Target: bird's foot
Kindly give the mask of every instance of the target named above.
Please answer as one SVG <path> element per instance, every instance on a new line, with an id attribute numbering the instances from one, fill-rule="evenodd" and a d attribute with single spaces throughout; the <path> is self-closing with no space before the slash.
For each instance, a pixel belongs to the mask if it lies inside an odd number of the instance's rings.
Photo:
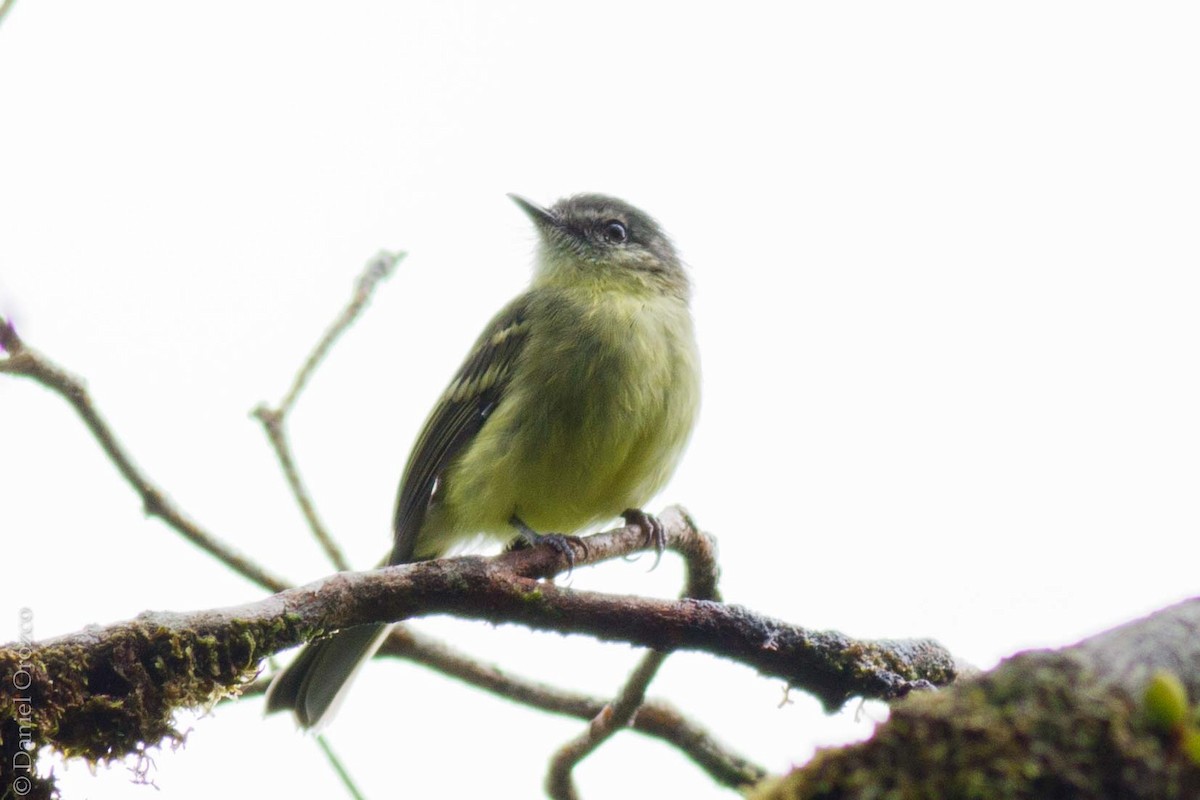
<path id="1" fill-rule="evenodd" d="M 651 570 L 657 567 L 661 559 L 662 554 L 666 546 L 666 533 L 665 526 L 656 516 L 639 509 L 630 509 L 624 511 L 621 515 L 627 525 L 638 525 L 645 533 L 645 540 L 647 545 L 653 544 L 656 556 Z"/>
<path id="2" fill-rule="evenodd" d="M 578 546 L 582 551 L 585 558 L 589 555 L 589 549 L 587 543 L 579 536 L 554 533 L 546 534 L 540 534 L 527 525 L 518 517 L 514 515 L 509 521 L 518 532 L 517 536 L 506 548 L 511 551 L 545 545 L 556 551 L 566 559 L 568 565 L 567 578 L 571 576 L 575 563 L 574 546 Z"/>

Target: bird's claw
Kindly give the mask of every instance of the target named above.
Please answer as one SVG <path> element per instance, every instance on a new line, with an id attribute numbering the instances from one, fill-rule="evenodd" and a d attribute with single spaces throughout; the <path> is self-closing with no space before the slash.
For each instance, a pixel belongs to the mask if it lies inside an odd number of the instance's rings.
<path id="1" fill-rule="evenodd" d="M 518 535 L 508 546 L 508 551 L 536 547 L 542 545 L 548 546 L 564 557 L 568 564 L 567 577 L 571 576 L 575 563 L 574 546 L 578 546 L 582 551 L 584 559 L 589 556 L 589 548 L 585 540 L 579 536 L 554 533 L 546 534 L 541 534 L 535 531 L 515 516 L 511 522 L 518 531 Z"/>
<path id="2" fill-rule="evenodd" d="M 642 528 L 645 534 L 645 544 L 654 546 L 655 554 L 655 561 L 650 570 L 655 569 L 661 560 L 662 554 L 666 547 L 667 541 L 665 525 L 655 516 L 640 509 L 626 509 L 621 516 L 627 525 L 636 525 Z"/>

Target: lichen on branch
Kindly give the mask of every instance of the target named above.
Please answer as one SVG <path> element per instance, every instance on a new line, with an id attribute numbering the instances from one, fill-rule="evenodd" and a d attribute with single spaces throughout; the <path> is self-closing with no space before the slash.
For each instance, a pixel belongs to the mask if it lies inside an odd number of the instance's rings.
<path id="1" fill-rule="evenodd" d="M 250 681 L 264 658 L 334 629 L 443 613 L 492 622 L 517 622 L 536 629 L 583 634 L 667 650 L 700 650 L 735 660 L 812 692 L 831 707 L 854 695 L 891 698 L 928 683 L 944 686 L 956 676 L 952 657 L 933 642 L 868 642 L 833 633 L 809 631 L 735 606 L 696 600 L 672 601 L 562 589 L 546 579 L 567 569 L 564 556 L 551 548 L 533 548 L 490 557 L 463 557 L 336 575 L 238 607 L 189 613 L 146 613 L 128 622 L 84 631 L 22 648 L 16 645 L 0 648 L 0 671 L 27 662 L 33 681 L 36 744 L 93 760 L 116 759 L 178 734 L 171 722 L 175 710 L 206 705 Z M 649 543 L 637 524 L 588 537 L 588 553 L 577 559 L 576 567 L 645 550 Z M 662 516 L 670 548 L 684 551 L 698 546 L 692 538 L 700 535 L 683 513 L 670 509 Z M 14 716 L 18 697 L 6 689 L 0 696 L 0 719 Z"/>

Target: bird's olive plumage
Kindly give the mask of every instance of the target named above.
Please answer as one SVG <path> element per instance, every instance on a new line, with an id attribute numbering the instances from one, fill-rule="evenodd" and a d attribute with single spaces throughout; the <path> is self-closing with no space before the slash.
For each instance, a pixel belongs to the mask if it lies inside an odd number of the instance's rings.
<path id="1" fill-rule="evenodd" d="M 588 194 L 566 198 L 547 210 L 516 196 L 512 197 L 536 224 L 541 240 L 536 270 L 530 287 L 493 317 L 432 411 L 412 451 L 400 485 L 394 521 L 395 543 L 388 562 L 394 564 L 439 557 L 458 542 L 483 534 L 509 539 L 514 518 L 537 531 L 570 533 L 645 504 L 668 480 L 691 432 L 699 401 L 699 369 L 688 306 L 690 284 L 671 244 L 652 217 L 615 198 Z M 313 725 L 326 715 L 336 696 L 387 628 L 363 625 L 311 644 L 274 682 L 268 694 L 268 711 L 292 708 L 303 726 Z"/>

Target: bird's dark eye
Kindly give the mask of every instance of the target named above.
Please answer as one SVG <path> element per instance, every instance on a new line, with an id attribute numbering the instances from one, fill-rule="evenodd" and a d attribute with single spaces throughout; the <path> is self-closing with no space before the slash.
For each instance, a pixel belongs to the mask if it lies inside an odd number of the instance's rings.
<path id="1" fill-rule="evenodd" d="M 628 231 L 625 225 L 616 220 L 611 220 L 603 224 L 602 229 L 603 236 L 606 241 L 611 244 L 621 244 L 626 242 L 628 238 Z"/>

